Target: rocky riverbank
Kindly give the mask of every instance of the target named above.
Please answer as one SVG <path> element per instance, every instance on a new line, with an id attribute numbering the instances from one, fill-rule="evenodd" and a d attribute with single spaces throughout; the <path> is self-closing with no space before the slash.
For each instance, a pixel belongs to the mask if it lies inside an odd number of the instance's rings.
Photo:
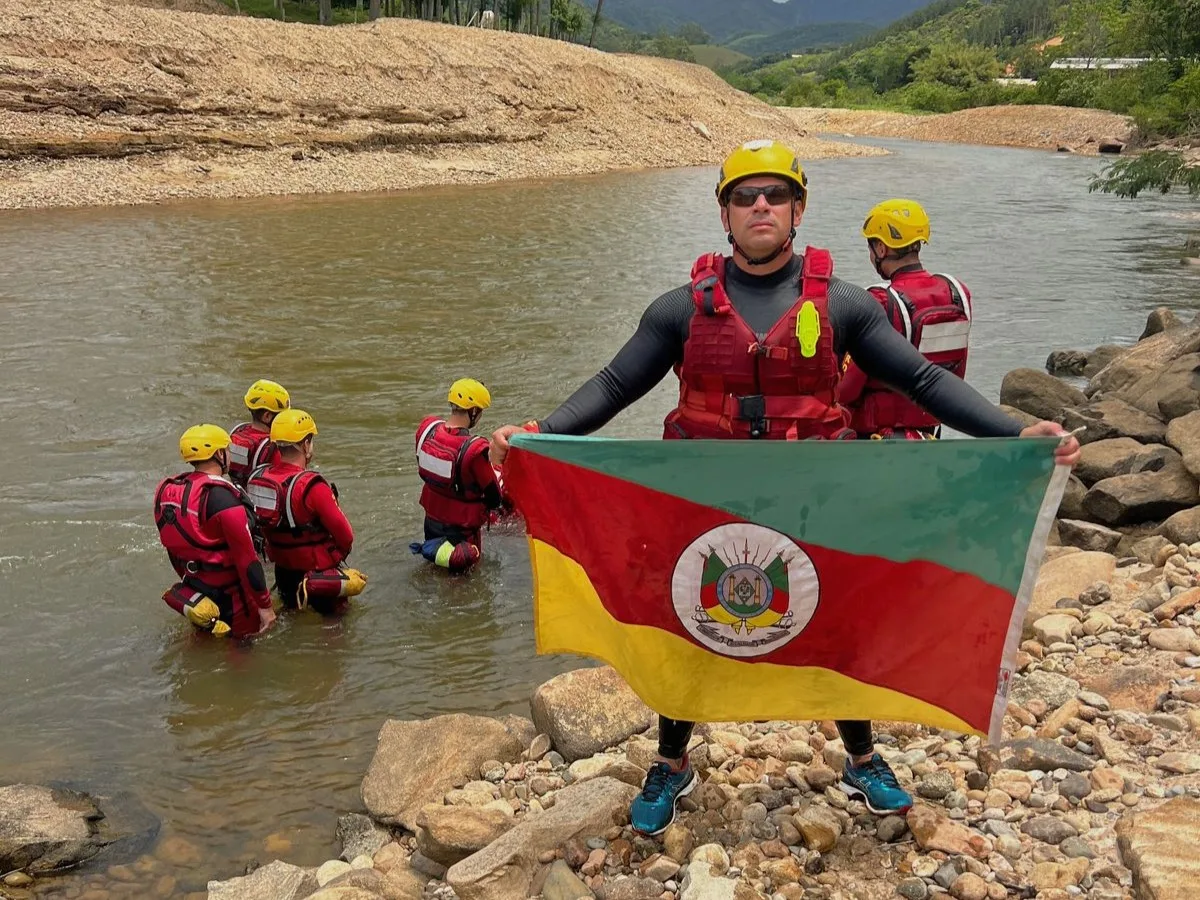
<path id="1" fill-rule="evenodd" d="M 45 0 L 36 4 L 0 3 L 0 208 L 144 203 L 178 199 L 380 190 L 603 172 L 616 169 L 715 164 L 737 143 L 765 135 L 791 143 L 805 159 L 878 154 L 875 149 L 812 139 L 784 113 L 734 89 L 704 67 L 657 58 L 608 54 L 569 43 L 520 34 L 396 18 L 334 28 L 87 0 Z"/>
<path id="2" fill-rule="evenodd" d="M 1018 105 L 974 108 L 946 114 L 916 115 L 887 111 L 814 108 L 785 108 L 795 123 L 810 132 L 854 136 L 899 137 L 913 140 L 1006 146 L 1094 154 L 1106 143 L 1118 150 L 1131 140 L 1134 125 L 1131 117 L 1094 109 L 1037 105 Z"/>

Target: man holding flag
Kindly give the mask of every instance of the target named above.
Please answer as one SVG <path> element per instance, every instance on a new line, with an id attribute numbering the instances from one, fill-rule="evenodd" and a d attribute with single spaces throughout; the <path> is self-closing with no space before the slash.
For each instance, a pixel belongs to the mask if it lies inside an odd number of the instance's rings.
<path id="1" fill-rule="evenodd" d="M 732 152 L 721 167 L 716 191 L 722 223 L 732 248 L 731 258 L 708 253 L 694 263 L 691 282 L 661 295 L 645 310 L 636 332 L 608 365 L 544 419 L 521 426 L 506 425 L 493 433 L 493 460 L 503 462 L 512 436 L 522 430 L 555 435 L 589 435 L 652 389 L 673 368 L 680 381 L 679 405 L 665 418 L 664 439 L 853 440 L 847 413 L 837 402 L 841 358 L 848 352 L 866 374 L 896 389 L 954 429 L 976 437 L 1063 437 L 1054 453 L 1057 463 L 1072 467 L 1079 458 L 1079 443 L 1055 423 L 1043 421 L 1024 429 L 961 380 L 929 362 L 893 328 L 877 301 L 864 290 L 833 277 L 829 252 L 811 247 L 798 255 L 792 245 L 808 199 L 808 181 L 794 153 L 774 141 L 751 141 Z M 695 585 L 697 625 L 685 623 L 690 633 L 716 639 L 723 624 L 750 641 L 724 655 L 749 657 L 759 652 L 753 645 L 769 639 L 770 629 L 793 616 L 787 597 L 805 584 L 804 562 L 791 541 L 753 553 L 732 524 L 727 545 L 695 545 L 695 573 L 675 576 Z M 697 785 L 686 752 L 694 723 L 659 715 L 659 755 L 630 811 L 633 827 L 646 834 L 660 834 L 674 819 L 676 802 Z M 874 748 L 869 721 L 838 721 L 849 759 L 842 775 L 842 788 L 878 813 L 906 810 L 913 802 Z M 518 508 L 523 506 L 519 478 L 511 481 Z M 643 584 L 658 576 L 647 568 L 640 575 Z M 726 661 L 712 656 L 714 667 Z"/>

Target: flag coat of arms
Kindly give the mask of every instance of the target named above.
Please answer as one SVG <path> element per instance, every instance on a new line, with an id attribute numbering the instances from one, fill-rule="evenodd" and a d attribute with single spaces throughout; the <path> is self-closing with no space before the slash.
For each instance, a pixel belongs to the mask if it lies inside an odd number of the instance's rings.
<path id="1" fill-rule="evenodd" d="M 526 523 L 534 575 L 535 627 L 538 653 L 579 653 L 609 662 L 652 709 L 671 718 L 697 721 L 881 719 L 910 721 L 998 739 L 1022 626 L 1048 534 L 1070 471 L 1053 463 L 1054 438 L 860 442 L 648 441 L 522 434 L 515 436 L 505 466 L 507 487 Z"/>

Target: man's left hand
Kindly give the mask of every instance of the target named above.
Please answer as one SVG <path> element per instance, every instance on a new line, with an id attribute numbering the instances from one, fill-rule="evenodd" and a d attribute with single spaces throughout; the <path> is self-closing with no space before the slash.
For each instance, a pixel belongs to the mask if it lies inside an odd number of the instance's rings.
<path id="1" fill-rule="evenodd" d="M 1043 420 L 1021 430 L 1020 437 L 1052 437 L 1059 436 L 1064 438 L 1055 450 L 1055 463 L 1061 465 L 1066 465 L 1072 468 L 1079 462 L 1081 454 L 1081 447 L 1076 437 L 1070 434 L 1059 424 Z"/>

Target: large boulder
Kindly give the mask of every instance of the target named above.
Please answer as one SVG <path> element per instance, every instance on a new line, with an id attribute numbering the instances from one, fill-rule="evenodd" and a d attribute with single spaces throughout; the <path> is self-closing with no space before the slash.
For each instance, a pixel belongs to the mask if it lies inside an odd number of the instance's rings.
<path id="1" fill-rule="evenodd" d="M 277 860 L 257 869 L 249 875 L 222 881 L 211 880 L 207 884 L 208 900 L 296 900 L 309 897 L 318 887 L 315 870 L 305 869 Z"/>
<path id="2" fill-rule="evenodd" d="M 1138 340 L 1140 341 L 1169 329 L 1182 327 L 1183 323 L 1173 311 L 1166 307 L 1158 307 L 1149 314 L 1145 327 Z"/>
<path id="3" fill-rule="evenodd" d="M 1084 507 L 1089 519 L 1110 526 L 1126 525 L 1163 519 L 1179 511 L 1193 506 L 1200 502 L 1196 479 L 1184 468 L 1182 458 L 1174 451 L 1165 448 L 1159 458 L 1153 462 L 1162 468 L 1108 478 L 1096 483 L 1085 496 Z"/>
<path id="4" fill-rule="evenodd" d="M 1057 601 L 1065 597 L 1076 598 L 1087 588 L 1097 581 L 1109 581 L 1115 569 L 1117 559 L 1108 553 L 1096 552 L 1075 552 L 1047 561 L 1040 569 L 1031 601 L 1024 618 L 1024 627 L 1027 636 L 1032 636 L 1032 624 L 1038 619 L 1054 611 Z"/>
<path id="5" fill-rule="evenodd" d="M 1046 373 L 1032 368 L 1020 368 L 1011 371 L 1003 378 L 1000 394 L 1000 403 L 1017 408 L 1040 419 L 1053 420 L 1061 416 L 1064 408 L 1083 405 L 1087 399 L 1081 391 Z"/>
<path id="6" fill-rule="evenodd" d="M 423 720 L 387 720 L 380 731 L 376 751 L 361 786 L 361 796 L 368 812 L 374 819 L 389 824 L 398 824 L 410 831 L 416 831 L 418 813 L 429 803 L 440 802 L 448 791 L 478 777 L 481 764 L 486 761 L 516 762 L 530 741 L 528 720 L 500 720 L 462 714 L 450 714 Z"/>
<path id="7" fill-rule="evenodd" d="M 1083 505 L 1083 501 L 1088 488 L 1073 472 L 1069 477 L 1068 482 L 1061 499 L 1057 515 L 1063 519 L 1083 519 L 1085 515 Z"/>
<path id="8" fill-rule="evenodd" d="M 1166 442 L 1181 454 L 1185 468 L 1194 476 L 1200 478 L 1200 410 L 1173 419 L 1167 426 L 1166 435 Z"/>
<path id="9" fill-rule="evenodd" d="M 1167 366 L 1144 376 L 1134 383 L 1115 392 L 1114 396 L 1127 402 L 1146 413 L 1164 421 L 1169 421 L 1200 409 L 1200 353 L 1189 353 L 1174 360 Z"/>
<path id="10" fill-rule="evenodd" d="M 513 817 L 497 809 L 430 804 L 418 815 L 417 848 L 426 857 L 445 866 L 451 866 L 487 846 L 511 828 L 514 823 Z"/>
<path id="11" fill-rule="evenodd" d="M 23 870 L 31 874 L 75 867 L 92 858 L 104 848 L 109 841 L 101 834 L 100 823 L 105 816 L 89 796 L 79 792 L 25 784 L 0 787 L 0 872 Z"/>
<path id="12" fill-rule="evenodd" d="M 612 778 L 602 777 L 558 790 L 553 807 L 538 815 L 527 818 L 483 849 L 450 867 L 445 878 L 460 900 L 528 900 L 530 886 L 542 854 L 557 849 L 569 840 L 600 835 L 626 816 L 629 805 L 638 792 L 637 788 Z"/>
<path id="13" fill-rule="evenodd" d="M 1136 900 L 1193 900 L 1200 895 L 1200 858 L 1195 851 L 1196 840 L 1200 833 L 1200 800 L 1180 796 L 1148 812 L 1126 813 L 1116 824 L 1117 847 L 1123 864 L 1133 873 L 1133 889 Z"/>
<path id="14" fill-rule="evenodd" d="M 1170 363 L 1183 355 L 1200 351 L 1200 327 L 1193 326 L 1165 331 L 1142 340 L 1119 356 L 1092 377 L 1084 391 L 1088 397 L 1118 391 L 1133 384 L 1143 377 L 1162 370 Z"/>
<path id="15" fill-rule="evenodd" d="M 1160 534 L 1174 544 L 1191 544 L 1200 541 L 1200 506 L 1190 508 L 1179 511 L 1168 517 L 1159 530 Z"/>
<path id="16" fill-rule="evenodd" d="M 1082 448 L 1080 461 L 1074 472 L 1088 486 L 1104 479 L 1145 469 L 1140 464 L 1162 456 L 1159 452 L 1169 448 L 1159 444 L 1146 445 L 1128 437 L 1119 437 L 1085 443 Z"/>
<path id="17" fill-rule="evenodd" d="M 1063 519 L 1058 522 L 1062 545 L 1077 547 L 1086 551 L 1098 551 L 1111 554 L 1115 552 L 1124 535 L 1120 532 L 1101 525 L 1085 521 L 1067 519 Z"/>
<path id="18" fill-rule="evenodd" d="M 555 749 L 569 762 L 590 757 L 650 727 L 656 720 L 656 716 L 640 699 L 613 668 L 605 666 L 575 670 L 559 675 L 540 685 L 534 692 L 531 699 L 532 719 L 539 732 L 549 736 Z"/>
<path id="19" fill-rule="evenodd" d="M 1062 422 L 1065 428 L 1072 431 L 1082 426 L 1088 427 L 1078 438 L 1082 444 L 1121 437 L 1129 437 L 1146 444 L 1162 443 L 1165 438 L 1165 424 L 1160 420 L 1118 398 L 1106 398 L 1089 403 L 1085 406 L 1064 410 Z"/>
<path id="20" fill-rule="evenodd" d="M 1000 404 L 999 407 L 1004 413 L 1012 418 L 1019 423 L 1022 428 L 1035 424 L 1041 420 L 1037 417 L 1010 405 Z"/>
<path id="21" fill-rule="evenodd" d="M 1129 348 L 1123 345 L 1100 345 L 1088 355 L 1088 359 L 1082 374 L 1090 379 L 1101 371 L 1113 361 L 1123 355 Z"/>

